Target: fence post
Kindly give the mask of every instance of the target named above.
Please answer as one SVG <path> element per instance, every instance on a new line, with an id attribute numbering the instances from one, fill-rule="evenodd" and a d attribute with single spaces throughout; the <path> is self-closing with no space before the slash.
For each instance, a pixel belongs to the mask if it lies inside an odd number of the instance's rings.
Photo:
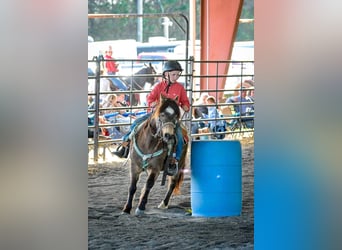
<path id="1" fill-rule="evenodd" d="M 104 60 L 103 55 L 100 54 L 97 58 L 96 56 L 92 59 L 95 59 L 96 63 L 95 82 L 95 106 L 94 125 L 94 151 L 94 163 L 97 164 L 98 160 L 98 151 L 99 131 L 99 121 L 100 93 L 100 87 L 101 63 Z"/>

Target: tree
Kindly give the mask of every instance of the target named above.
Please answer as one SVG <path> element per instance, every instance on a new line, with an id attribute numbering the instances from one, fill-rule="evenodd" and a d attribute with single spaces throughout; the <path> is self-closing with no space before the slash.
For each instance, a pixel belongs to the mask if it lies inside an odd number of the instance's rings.
<path id="1" fill-rule="evenodd" d="M 239 24 L 237 33 L 236 37 L 236 41 L 254 41 L 254 21 L 250 23 L 241 23 Z M 242 11 L 240 19 L 254 19 L 254 0 L 244 0 L 243 8 Z"/>
<path id="2" fill-rule="evenodd" d="M 107 40 L 130 39 L 137 39 L 137 18 L 117 18 L 115 19 L 88 19 L 88 34 L 93 37 L 96 41 Z M 88 0 L 88 13 L 95 14 L 109 13 L 118 14 L 137 13 L 137 0 Z M 143 9 L 145 14 L 162 13 L 181 13 L 188 17 L 189 15 L 189 0 L 144 0 Z M 146 42 L 150 36 L 164 36 L 162 22 L 161 18 L 143 18 L 143 40 Z M 239 24 L 236 40 L 238 41 L 249 40 L 254 40 L 254 23 Z M 241 18 L 254 18 L 254 0 L 245 0 L 242 11 Z M 185 36 L 184 32 L 174 23 L 169 28 L 169 38 L 174 38 L 177 40 L 184 40 Z M 200 0 L 196 0 L 196 18 L 196 29 L 197 39 L 200 39 Z M 185 27 L 185 22 L 179 18 L 176 20 Z"/>

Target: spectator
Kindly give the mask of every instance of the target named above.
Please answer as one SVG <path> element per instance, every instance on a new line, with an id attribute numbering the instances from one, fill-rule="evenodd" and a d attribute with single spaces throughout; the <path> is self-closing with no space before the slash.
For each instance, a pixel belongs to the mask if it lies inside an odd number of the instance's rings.
<path id="1" fill-rule="evenodd" d="M 88 109 L 94 109 L 95 107 L 94 99 L 92 95 L 88 95 Z"/>
<path id="2" fill-rule="evenodd" d="M 246 87 L 240 86 L 240 90 L 236 90 L 241 94 L 237 96 L 232 96 L 227 99 L 226 103 L 234 104 L 235 115 L 243 117 L 244 116 L 249 116 L 254 115 L 254 107 L 253 103 L 251 99 L 247 97 L 247 91 Z M 254 119 L 252 118 L 242 118 L 241 121 L 245 123 L 247 127 L 251 128 L 254 127 Z M 236 118 L 232 123 L 234 126 L 237 122 Z"/>
<path id="3" fill-rule="evenodd" d="M 208 115 L 208 108 L 205 106 L 200 106 L 198 107 L 194 107 L 193 110 L 193 114 L 194 118 L 203 118 L 203 114 L 206 115 Z M 206 92 L 202 92 L 198 100 L 194 102 L 194 105 L 204 105 L 206 104 L 206 100 L 209 96 L 210 95 Z"/>
<path id="4" fill-rule="evenodd" d="M 103 123 L 109 123 L 107 124 L 116 123 L 129 123 L 130 121 L 130 117 L 125 113 L 127 112 L 123 109 L 108 109 L 110 110 L 105 110 L 103 113 Z M 109 126 L 107 129 L 109 133 L 109 136 L 114 139 L 118 139 L 122 137 L 128 130 L 129 132 L 129 126 L 118 125 L 116 126 Z M 103 104 L 103 108 L 115 108 L 122 107 L 121 103 L 118 100 L 118 96 L 115 94 L 108 94 L 106 102 Z M 135 119 L 134 117 L 131 118 Z"/>
<path id="5" fill-rule="evenodd" d="M 244 87 L 242 87 L 242 90 L 238 90 L 241 94 L 237 96 L 232 96 L 227 99 L 226 102 L 227 103 L 235 104 L 234 107 L 235 112 L 241 114 L 241 116 L 245 116 L 254 111 L 254 107 L 250 99 L 248 98 L 247 97 L 247 92 L 248 90 Z"/>
<path id="6" fill-rule="evenodd" d="M 208 109 L 208 119 L 214 119 L 207 122 L 211 131 L 216 132 L 222 132 L 226 131 L 225 126 L 225 121 L 223 120 L 217 120 L 217 119 L 222 117 L 222 116 L 219 110 L 218 110 L 215 97 L 211 96 L 209 96 L 206 100 L 207 105 Z M 215 137 L 219 139 L 223 139 L 224 137 L 223 133 L 218 135 L 215 135 Z"/>
<path id="7" fill-rule="evenodd" d="M 245 98 L 252 100 L 250 101 L 254 102 L 254 81 L 252 80 L 246 80 L 244 83 L 246 84 L 247 88 L 251 89 L 247 92 L 247 97 Z"/>
<path id="8" fill-rule="evenodd" d="M 107 95 L 106 99 L 102 106 L 104 108 L 118 107 L 119 105 L 117 103 L 117 95 L 115 94 L 111 94 Z M 117 112 L 119 111 L 115 110 L 111 109 L 113 110 L 106 110 L 103 112 L 104 114 L 109 113 Z"/>
<path id="9" fill-rule="evenodd" d="M 108 75 L 114 75 L 119 71 L 118 69 L 118 65 L 112 56 L 113 52 L 112 50 L 112 46 L 110 44 L 108 47 L 108 51 L 107 49 L 105 52 L 104 60 L 105 59 L 109 61 L 105 61 L 105 66 L 107 74 Z"/>
<path id="10" fill-rule="evenodd" d="M 129 106 L 129 102 L 128 104 L 126 100 L 129 98 L 124 94 L 122 93 L 118 93 L 117 96 L 117 102 L 123 107 Z"/>

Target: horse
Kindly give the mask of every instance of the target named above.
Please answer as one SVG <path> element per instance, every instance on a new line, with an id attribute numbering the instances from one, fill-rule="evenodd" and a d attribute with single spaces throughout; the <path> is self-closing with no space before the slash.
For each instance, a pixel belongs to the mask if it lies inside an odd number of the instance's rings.
<path id="1" fill-rule="evenodd" d="M 148 175 L 146 182 L 142 190 L 139 202 L 134 214 L 138 216 L 144 214 L 145 209 L 148 199 L 149 194 L 157 179 L 161 171 L 163 171 L 163 176 L 161 185 L 165 185 L 166 177 L 168 178 L 168 186 L 166 194 L 158 207 L 161 209 L 167 209 L 172 195 L 180 194 L 180 187 L 183 181 L 184 175 L 185 162 L 188 144 L 184 144 L 182 153 L 178 165 L 178 169 L 171 174 L 167 171 L 173 153 L 176 145 L 176 126 L 180 121 L 180 109 L 176 101 L 162 96 L 160 101 L 156 108 L 148 119 L 136 127 L 136 131 L 132 135 L 130 146 L 130 157 L 131 161 L 130 172 L 130 183 L 128 191 L 128 197 L 121 214 L 129 214 L 132 208 L 132 204 L 137 188 L 137 183 L 142 172 L 146 171 Z M 182 127 L 183 133 L 187 133 L 186 129 Z"/>
<path id="2" fill-rule="evenodd" d="M 151 63 L 147 64 L 144 64 L 143 67 L 132 76 L 122 79 L 125 83 L 128 88 L 134 90 L 146 90 L 146 84 L 150 87 L 154 84 L 155 80 L 156 71 Z M 131 100 L 131 104 L 134 106 L 141 104 L 141 98 L 139 98 L 143 95 L 146 95 L 146 93 L 141 93 L 140 95 L 136 93 L 133 93 L 132 96 Z"/>

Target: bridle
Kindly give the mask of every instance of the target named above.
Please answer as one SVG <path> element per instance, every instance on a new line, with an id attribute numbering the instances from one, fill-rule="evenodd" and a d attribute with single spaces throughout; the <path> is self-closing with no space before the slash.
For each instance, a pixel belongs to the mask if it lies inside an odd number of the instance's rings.
<path id="1" fill-rule="evenodd" d="M 162 132 L 165 127 L 171 126 L 175 133 L 176 126 L 177 122 L 177 119 L 173 119 L 173 121 L 170 121 L 164 122 L 158 117 L 156 124 L 156 133 L 152 133 L 152 130 L 151 132 L 153 137 L 156 138 L 160 137 L 159 138 L 158 142 L 155 147 L 155 151 L 153 153 L 145 154 L 140 150 L 136 142 L 136 133 L 133 134 L 135 134 L 132 139 L 133 139 L 133 146 L 136 152 L 142 159 L 143 165 L 143 170 L 144 168 L 145 170 L 148 165 L 148 161 L 153 158 L 159 156 L 166 151 L 167 151 L 168 158 L 170 156 L 174 148 L 175 144 L 175 140 L 168 140 L 166 143 L 166 148 L 164 147 L 158 150 L 156 150 L 160 144 L 164 141 L 164 137 Z M 151 127 L 151 121 L 152 117 L 150 117 L 146 122 L 150 121 L 149 122 L 149 123 Z M 143 125 L 142 123 L 139 127 Z"/>
<path id="2" fill-rule="evenodd" d="M 174 118 L 174 121 L 162 122 L 160 118 L 158 118 L 158 120 L 156 124 L 156 129 L 157 127 L 156 133 L 153 134 L 151 131 L 153 137 L 156 138 L 159 136 L 161 138 L 163 138 L 163 136 L 162 132 L 163 128 L 170 126 L 171 126 L 173 130 L 176 128 L 177 121 Z"/>

